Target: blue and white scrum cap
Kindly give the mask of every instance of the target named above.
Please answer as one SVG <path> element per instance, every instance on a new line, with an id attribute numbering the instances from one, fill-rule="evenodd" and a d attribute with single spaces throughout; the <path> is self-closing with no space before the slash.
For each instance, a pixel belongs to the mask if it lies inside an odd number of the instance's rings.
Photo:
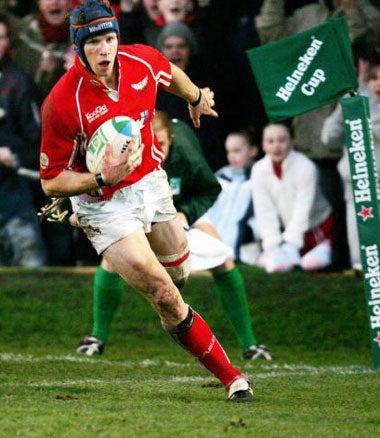
<path id="1" fill-rule="evenodd" d="M 97 35 L 115 31 L 119 39 L 119 30 L 118 21 L 113 10 L 109 5 L 109 1 L 93 0 L 86 0 L 85 2 L 77 6 L 70 14 L 70 37 L 72 42 L 76 47 L 77 52 L 79 56 L 89 69 L 89 66 L 87 60 L 84 54 L 83 47 L 86 40 Z"/>

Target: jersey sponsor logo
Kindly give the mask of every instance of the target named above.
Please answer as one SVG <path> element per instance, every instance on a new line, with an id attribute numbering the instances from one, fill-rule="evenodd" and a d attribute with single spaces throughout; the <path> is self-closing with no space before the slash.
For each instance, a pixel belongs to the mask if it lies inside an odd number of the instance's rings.
<path id="1" fill-rule="evenodd" d="M 106 105 L 100 105 L 102 106 L 97 106 L 94 111 L 86 113 L 86 117 L 88 121 L 88 122 L 92 122 L 98 118 L 102 116 L 108 112 L 108 109 Z"/>
<path id="2" fill-rule="evenodd" d="M 148 82 L 148 76 L 145 76 L 140 82 L 133 84 L 131 84 L 131 86 L 134 90 L 141 91 L 145 88 Z"/>

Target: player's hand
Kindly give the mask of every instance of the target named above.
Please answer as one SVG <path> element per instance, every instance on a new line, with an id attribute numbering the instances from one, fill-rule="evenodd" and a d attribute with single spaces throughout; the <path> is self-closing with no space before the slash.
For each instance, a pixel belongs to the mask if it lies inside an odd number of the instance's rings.
<path id="1" fill-rule="evenodd" d="M 124 152 L 118 157 L 113 156 L 111 143 L 107 143 L 103 160 L 102 175 L 103 180 L 107 185 L 112 186 L 123 180 L 127 176 L 133 172 L 142 162 L 142 153 L 143 155 L 144 143 L 137 147 L 137 139 L 133 138 Z"/>
<path id="2" fill-rule="evenodd" d="M 190 104 L 188 104 L 189 113 L 195 127 L 196 128 L 200 128 L 200 118 L 202 115 L 206 115 L 214 117 L 218 117 L 218 114 L 213 108 L 215 104 L 214 97 L 214 92 L 210 88 L 206 87 L 200 89 L 201 95 L 201 99 L 198 105 L 194 107 Z"/>
<path id="3" fill-rule="evenodd" d="M 52 198 L 50 202 L 43 206 L 37 214 L 41 223 L 44 219 L 49 222 L 54 222 L 68 224 L 72 224 L 70 217 L 74 216 L 70 200 L 69 198 Z"/>

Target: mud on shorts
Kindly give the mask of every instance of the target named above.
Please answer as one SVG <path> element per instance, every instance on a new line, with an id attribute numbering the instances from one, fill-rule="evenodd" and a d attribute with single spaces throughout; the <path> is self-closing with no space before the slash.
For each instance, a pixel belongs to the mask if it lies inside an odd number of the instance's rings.
<path id="1" fill-rule="evenodd" d="M 164 222 L 174 219 L 177 213 L 172 200 L 172 195 L 165 170 L 158 170 L 150 173 L 134 184 L 120 189 L 115 192 L 111 200 L 96 202 L 90 202 L 81 196 L 71 197 L 73 210 L 77 217 L 79 224 L 83 229 L 98 254 L 104 252 L 109 246 L 141 228 L 147 233 L 150 232 L 152 222 Z"/>

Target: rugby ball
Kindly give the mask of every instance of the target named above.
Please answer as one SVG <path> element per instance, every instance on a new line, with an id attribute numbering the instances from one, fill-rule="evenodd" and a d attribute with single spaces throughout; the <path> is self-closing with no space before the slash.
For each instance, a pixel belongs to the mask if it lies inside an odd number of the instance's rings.
<path id="1" fill-rule="evenodd" d="M 88 170 L 92 173 L 101 173 L 106 144 L 108 142 L 112 143 L 113 155 L 116 158 L 125 151 L 133 137 L 137 137 L 137 141 L 136 145 L 138 148 L 141 144 L 140 126 L 138 122 L 127 116 L 117 116 L 106 121 L 95 131 L 88 144 L 86 154 L 86 163 Z"/>

